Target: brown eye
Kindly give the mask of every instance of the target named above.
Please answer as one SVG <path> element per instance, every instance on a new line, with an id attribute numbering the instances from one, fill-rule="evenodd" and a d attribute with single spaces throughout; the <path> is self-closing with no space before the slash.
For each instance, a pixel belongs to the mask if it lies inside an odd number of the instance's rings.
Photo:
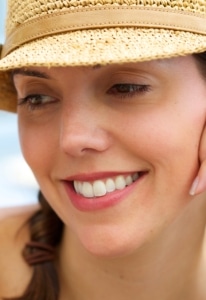
<path id="1" fill-rule="evenodd" d="M 22 105 L 26 104 L 32 110 L 38 108 L 40 108 L 48 104 L 53 103 L 57 101 L 56 99 L 50 96 L 46 95 L 36 94 L 32 94 L 34 95 L 29 95 L 24 98 L 20 99 L 18 105 Z"/>
<path id="2" fill-rule="evenodd" d="M 33 105 L 40 105 L 45 102 L 44 101 L 45 96 L 39 95 L 32 95 L 28 97 L 27 96 L 27 101 Z"/>
<path id="3" fill-rule="evenodd" d="M 108 91 L 108 94 L 118 96 L 118 95 L 122 97 L 127 96 L 133 96 L 134 94 L 141 93 L 148 91 L 149 87 L 148 85 L 130 84 L 115 84 L 115 85 L 111 87 Z"/>

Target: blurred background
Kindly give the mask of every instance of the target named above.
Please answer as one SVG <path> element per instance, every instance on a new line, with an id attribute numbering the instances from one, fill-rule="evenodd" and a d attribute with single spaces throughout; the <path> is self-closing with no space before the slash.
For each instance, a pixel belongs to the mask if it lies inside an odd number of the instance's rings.
<path id="1" fill-rule="evenodd" d="M 5 207 L 27 205 L 32 204 L 37 202 L 36 198 L 38 187 L 36 182 L 28 166 L 22 157 L 18 140 L 17 118 L 16 114 L 0 111 L 0 208 Z M 0 0 L 0 44 L 4 44 L 4 26 L 6 10 L 6 0 Z"/>

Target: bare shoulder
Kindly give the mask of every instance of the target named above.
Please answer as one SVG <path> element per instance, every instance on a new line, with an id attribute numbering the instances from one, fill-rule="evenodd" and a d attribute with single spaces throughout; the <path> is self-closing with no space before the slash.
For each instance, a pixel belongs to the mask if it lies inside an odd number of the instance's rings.
<path id="1" fill-rule="evenodd" d="M 18 234 L 17 234 L 20 229 L 26 222 L 29 218 L 39 207 L 40 206 L 37 205 L 33 206 L 23 206 L 7 208 L 0 208 L 0 239 L 1 241 L 0 254 L 3 249 L 2 246 L 2 242 L 4 241 L 3 245 L 9 244 L 13 242 L 17 242 L 18 238 L 17 239 Z M 21 236 L 20 234 L 19 237 Z"/>
<path id="2" fill-rule="evenodd" d="M 20 219 L 25 216 L 26 218 L 27 216 L 27 215 L 31 214 L 40 207 L 39 206 L 38 204 L 35 205 L 20 206 L 12 207 L 8 207 L 0 208 L 0 223 L 1 225 L 2 221 L 9 220 L 9 219 L 14 217 Z"/>
<path id="3" fill-rule="evenodd" d="M 8 208 L 0 209 L 0 239 L 1 243 L 0 252 L 0 294 L 0 299 L 3 299 L 3 297 L 9 297 L 18 296 L 18 294 L 21 294 L 28 281 L 28 278 L 30 278 L 31 271 L 24 261 L 21 254 L 25 244 L 29 239 L 29 232 L 28 227 L 26 223 L 29 218 L 39 207 L 37 205 L 35 206 Z"/>

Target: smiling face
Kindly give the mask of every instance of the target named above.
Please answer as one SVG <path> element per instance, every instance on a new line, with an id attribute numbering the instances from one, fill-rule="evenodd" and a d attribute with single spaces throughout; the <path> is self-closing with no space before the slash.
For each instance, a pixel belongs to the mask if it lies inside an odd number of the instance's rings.
<path id="1" fill-rule="evenodd" d="M 192 198 L 188 193 L 198 167 L 198 147 L 205 120 L 206 102 L 206 85 L 198 70 L 193 57 L 188 57 L 131 64 L 113 65 L 103 67 L 61 68 L 31 68 L 14 71 L 14 81 L 17 91 L 20 140 L 24 156 L 34 173 L 46 198 L 57 213 L 86 249 L 97 255 L 121 255 L 134 251 L 176 218 Z"/>

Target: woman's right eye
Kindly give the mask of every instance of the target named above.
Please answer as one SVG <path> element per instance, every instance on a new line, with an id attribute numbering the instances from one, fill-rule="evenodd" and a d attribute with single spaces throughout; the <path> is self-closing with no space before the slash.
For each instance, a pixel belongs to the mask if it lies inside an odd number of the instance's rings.
<path id="1" fill-rule="evenodd" d="M 24 105 L 28 106 L 28 107 L 30 110 L 39 109 L 48 104 L 56 102 L 58 100 L 55 98 L 47 95 L 39 94 L 31 94 L 33 95 L 29 95 L 23 98 L 19 99 L 18 104 L 19 106 Z"/>
<path id="2" fill-rule="evenodd" d="M 136 96 L 142 94 L 146 93 L 150 91 L 150 87 L 149 85 L 141 84 L 122 83 L 121 83 L 113 85 L 108 91 L 108 95 L 109 94 L 122 99 L 131 98 Z"/>

